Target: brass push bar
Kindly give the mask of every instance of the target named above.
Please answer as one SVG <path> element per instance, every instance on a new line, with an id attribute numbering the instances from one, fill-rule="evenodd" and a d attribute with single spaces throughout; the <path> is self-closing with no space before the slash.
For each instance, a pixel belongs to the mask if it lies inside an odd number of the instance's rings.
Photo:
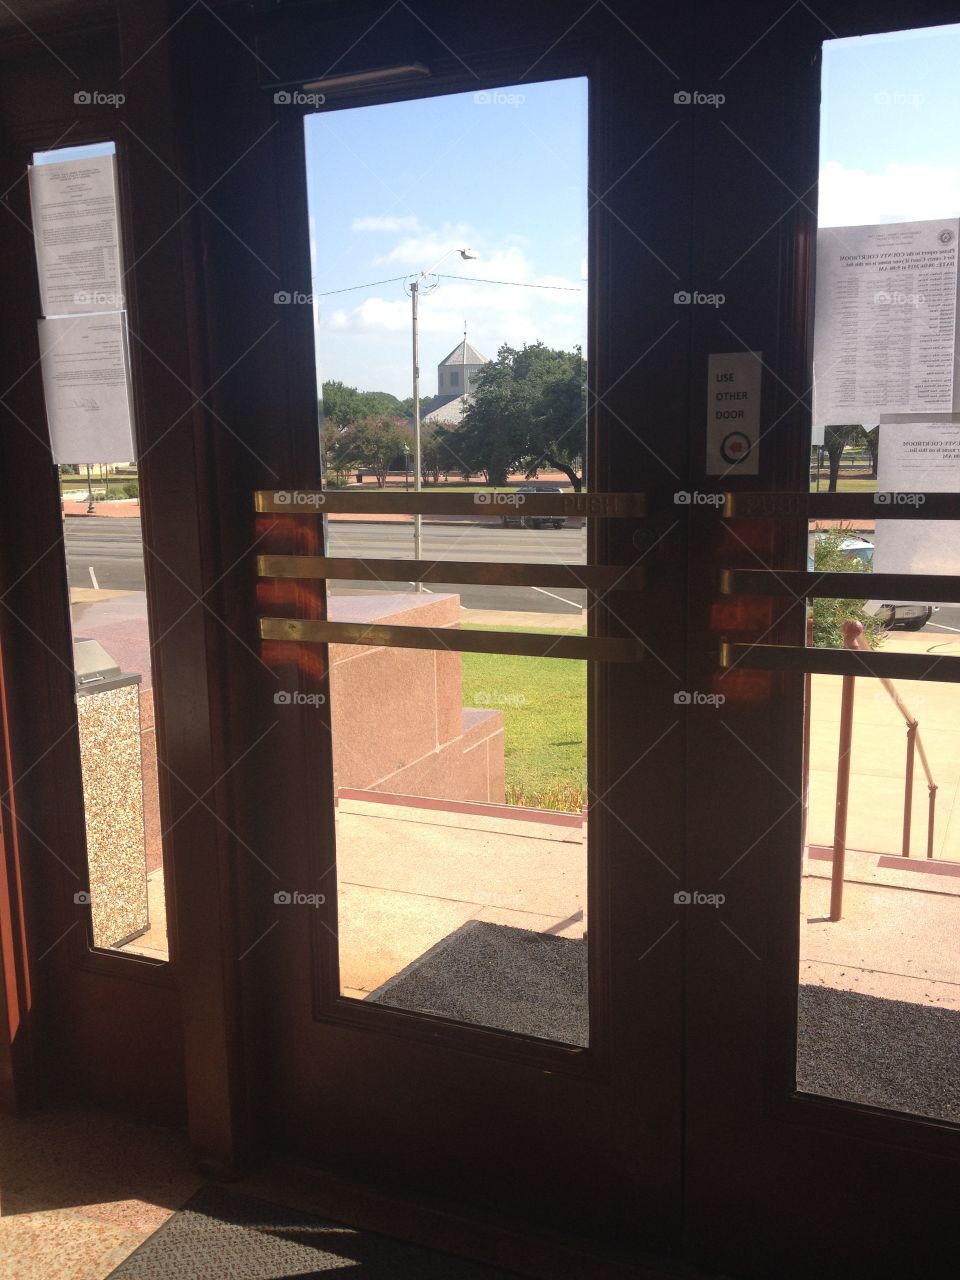
<path id="1" fill-rule="evenodd" d="M 881 493 L 727 492 L 722 510 L 724 518 L 796 518 L 850 520 L 874 519 L 921 520 L 960 520 L 960 495 L 952 493 Z"/>
<path id="2" fill-rule="evenodd" d="M 259 513 L 310 515 L 337 514 L 360 514 L 494 516 L 549 518 L 553 517 L 636 518 L 646 515 L 646 499 L 643 493 L 464 493 L 424 492 L 418 493 L 377 491 L 366 493 L 332 490 L 275 490 L 255 491 L 255 510 Z"/>
<path id="3" fill-rule="evenodd" d="M 726 594 L 755 594 L 775 596 L 812 597 L 840 599 L 875 599 L 931 602 L 960 600 L 960 576 L 853 572 L 828 572 L 758 569 L 724 569 L 721 574 L 721 593 Z"/>
<path id="4" fill-rule="evenodd" d="M 265 640 L 346 644 L 376 647 L 392 647 L 522 656 L 579 659 L 618 663 L 634 663 L 642 658 L 644 645 L 635 639 L 485 631 L 467 631 L 456 628 L 439 628 L 264 617 L 260 619 L 260 635 Z"/>
<path id="5" fill-rule="evenodd" d="M 940 656 L 924 653 L 891 653 L 769 644 L 740 643 L 723 641 L 720 648 L 720 664 L 722 668 L 740 667 L 754 669 L 800 673 L 831 674 L 942 682 L 960 682 L 960 656 Z"/>
<path id="6" fill-rule="evenodd" d="M 644 571 L 641 565 L 613 566 L 525 563 L 490 563 L 467 561 L 449 561 L 345 558 L 298 555 L 261 555 L 256 559 L 259 577 L 272 578 L 361 580 L 387 582 L 419 582 L 476 585 L 562 587 L 606 591 L 616 588 L 637 590 L 644 586 Z"/>

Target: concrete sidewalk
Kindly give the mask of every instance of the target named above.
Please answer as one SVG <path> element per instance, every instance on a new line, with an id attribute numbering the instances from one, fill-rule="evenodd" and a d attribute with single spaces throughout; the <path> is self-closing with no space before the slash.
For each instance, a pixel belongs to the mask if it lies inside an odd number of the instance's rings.
<path id="1" fill-rule="evenodd" d="M 337 814 L 338 886 L 341 981 L 345 994 L 363 998 L 466 922 L 474 919 L 567 937 L 582 937 L 586 927 L 586 831 L 576 828 L 487 816 L 482 805 L 458 813 L 365 801 L 341 800 Z"/>

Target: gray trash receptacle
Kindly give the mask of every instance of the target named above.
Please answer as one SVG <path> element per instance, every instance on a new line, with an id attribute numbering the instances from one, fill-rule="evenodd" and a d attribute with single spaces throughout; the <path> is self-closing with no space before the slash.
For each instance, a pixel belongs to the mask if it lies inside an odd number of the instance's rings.
<path id="1" fill-rule="evenodd" d="M 98 640 L 91 638 L 78 638 L 73 641 L 90 894 L 94 946 L 115 949 L 143 934 L 149 927 L 141 752 L 140 673 L 124 673 Z"/>

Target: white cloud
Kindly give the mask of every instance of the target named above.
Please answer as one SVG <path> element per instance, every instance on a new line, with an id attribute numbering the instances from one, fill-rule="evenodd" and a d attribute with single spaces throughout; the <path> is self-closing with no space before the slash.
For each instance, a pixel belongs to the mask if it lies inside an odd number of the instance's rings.
<path id="1" fill-rule="evenodd" d="M 567 350 L 585 341 L 586 293 L 584 280 L 535 270 L 527 242 L 511 234 L 494 244 L 465 222 L 423 229 L 417 235 L 400 235 L 386 253 L 371 260 L 371 266 L 406 266 L 411 275 L 434 265 L 448 250 L 470 245 L 479 256 L 466 262 L 452 253 L 439 267 L 439 283 L 421 293 L 419 310 L 420 360 L 425 396 L 435 390 L 436 364 L 459 342 L 466 322 L 469 342 L 491 359 L 504 343 L 517 347 L 538 341 Z M 364 296 L 331 298 L 329 311 L 321 300 L 319 356 L 323 377 L 336 377 L 365 389 L 387 389 L 401 395 L 409 394 L 411 303 L 399 280 Z M 517 287 L 531 284 L 559 286 L 565 291 Z"/>
<path id="2" fill-rule="evenodd" d="M 431 266 L 444 254 L 460 248 L 470 247 L 470 229 L 465 223 L 446 224 L 442 228 L 406 237 L 386 253 L 378 255 L 372 260 L 374 264 L 400 263 L 422 270 Z"/>
<path id="3" fill-rule="evenodd" d="M 410 304 L 405 299 L 389 300 L 378 297 L 370 297 L 350 310 L 337 309 L 326 324 L 321 315 L 321 327 L 328 327 L 340 331 L 351 330 L 365 332 L 396 332 L 402 329 L 409 330 L 411 321 Z"/>
<path id="4" fill-rule="evenodd" d="M 419 229 L 419 220 L 414 214 L 404 216 L 375 216 L 357 217 L 352 220 L 351 229 L 356 232 L 369 232 L 373 231 L 388 232 L 415 231 Z"/>
<path id="5" fill-rule="evenodd" d="M 960 166 L 946 166 L 889 164 L 879 173 L 870 173 L 831 161 L 821 170 L 819 188 L 819 226 L 852 226 L 885 222 L 912 221 L 960 216 Z"/>

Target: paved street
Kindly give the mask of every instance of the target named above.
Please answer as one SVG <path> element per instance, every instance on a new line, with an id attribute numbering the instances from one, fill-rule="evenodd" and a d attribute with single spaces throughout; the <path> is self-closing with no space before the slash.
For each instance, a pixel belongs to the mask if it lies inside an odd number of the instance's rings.
<path id="1" fill-rule="evenodd" d="M 436 560 L 464 560 L 486 563 L 513 561 L 582 563 L 585 559 L 586 537 L 585 528 L 534 530 L 460 524 L 424 524 L 424 556 Z M 143 591 L 144 585 L 139 519 L 83 517 L 68 519 L 64 526 L 71 586 Z M 586 592 L 566 589 L 512 588 L 431 584 L 430 592 L 458 591 L 464 608 L 567 614 L 578 612 L 584 606 Z M 403 558 L 413 556 L 413 531 L 412 524 L 345 522 L 330 522 L 331 554 L 359 558 Z M 388 590 L 407 591 L 410 583 L 334 582 L 331 589 L 340 594 Z M 90 576 L 91 566 L 97 582 Z"/>
<path id="2" fill-rule="evenodd" d="M 64 529 L 70 585 L 74 588 L 98 587 L 106 589 L 143 591 L 144 587 L 141 523 L 140 518 L 113 518 L 81 517 L 64 520 Z M 91 578 L 91 566 L 96 580 Z"/>
<path id="3" fill-rule="evenodd" d="M 435 560 L 463 560 L 487 563 L 514 561 L 584 563 L 586 553 L 585 528 L 534 530 L 460 524 L 428 524 L 424 525 L 424 554 Z M 144 587 L 140 519 L 83 517 L 68 519 L 64 525 L 71 586 L 143 591 Z M 432 583 L 430 592 L 458 591 L 464 608 L 568 615 L 584 608 L 586 593 L 578 590 L 468 586 Z M 413 533 L 411 524 L 350 521 L 330 522 L 331 554 L 361 558 L 403 558 L 412 556 Z M 960 636 L 960 605 L 944 605 L 924 630 L 925 635 Z M 331 589 L 338 594 L 409 589 L 409 583 L 388 584 L 335 581 Z M 92 566 L 96 582 L 90 576 Z"/>

